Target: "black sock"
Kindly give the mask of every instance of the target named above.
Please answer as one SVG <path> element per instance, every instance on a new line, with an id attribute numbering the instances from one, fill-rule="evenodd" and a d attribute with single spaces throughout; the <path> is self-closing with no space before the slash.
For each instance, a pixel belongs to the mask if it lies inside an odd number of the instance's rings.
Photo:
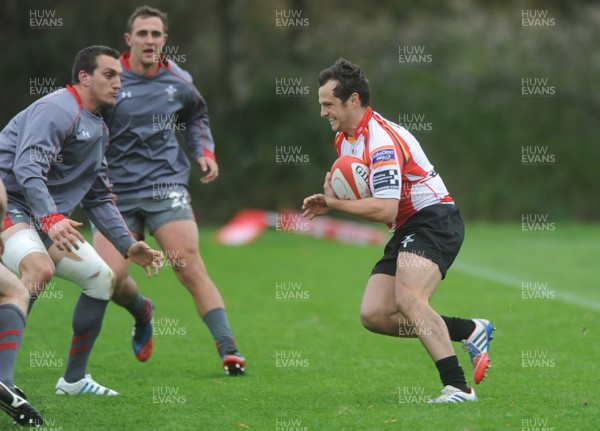
<path id="1" fill-rule="evenodd" d="M 450 385 L 465 392 L 469 392 L 464 373 L 458 362 L 458 358 L 454 355 L 438 360 L 435 364 L 438 370 L 443 385 L 445 386 Z"/>
<path id="2" fill-rule="evenodd" d="M 30 314 L 34 304 L 38 297 L 35 293 L 31 293 L 30 296 L 28 307 L 27 315 L 29 315 Z"/>
<path id="3" fill-rule="evenodd" d="M 459 342 L 468 338 L 472 334 L 475 329 L 475 324 L 472 320 L 468 319 L 464 319 L 456 317 L 441 316 L 447 326 L 451 341 Z"/>

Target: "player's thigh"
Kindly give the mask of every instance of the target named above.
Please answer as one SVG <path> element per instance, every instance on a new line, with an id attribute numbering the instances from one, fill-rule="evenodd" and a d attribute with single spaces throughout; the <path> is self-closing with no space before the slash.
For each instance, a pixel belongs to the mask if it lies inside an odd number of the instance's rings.
<path id="1" fill-rule="evenodd" d="M 18 223 L 2 231 L 2 236 L 5 243 L 2 259 L 5 266 L 15 274 L 21 275 L 30 282 L 38 281 L 42 284 L 50 280 L 54 272 L 54 265 L 49 256 L 44 245 L 37 232 L 25 223 Z M 33 285 L 31 290 L 38 290 Z"/>
<path id="2" fill-rule="evenodd" d="M 395 286 L 396 302 L 401 306 L 401 302 L 407 299 L 428 300 L 432 296 L 442 279 L 442 275 L 437 264 L 430 259 L 411 252 L 399 252 L 397 260 L 397 265 L 395 281 Z"/>
<path id="3" fill-rule="evenodd" d="M 151 234 L 153 235 L 165 252 L 167 260 L 173 258 L 178 259 L 184 257 L 188 259 L 199 255 L 198 237 L 199 237 L 195 218 L 190 204 L 191 200 L 187 191 L 174 192 L 169 194 L 169 198 L 152 202 L 144 201 L 145 221 Z"/>
<path id="4" fill-rule="evenodd" d="M 395 300 L 395 277 L 385 274 L 377 273 L 379 274 L 372 274 L 369 279 L 366 286 L 361 304 L 361 317 L 365 318 L 376 315 L 389 316 L 396 314 L 398 310 Z"/>
<path id="5" fill-rule="evenodd" d="M 95 231 L 93 235 L 93 246 L 99 255 L 108 265 L 113 271 L 118 283 L 126 278 L 127 278 L 130 266 L 130 261 L 124 257 L 108 239 L 98 231 Z M 139 235 L 132 233 L 132 234 L 137 241 Z"/>
<path id="6" fill-rule="evenodd" d="M 160 246 L 166 254 L 166 258 L 174 264 L 181 259 L 191 262 L 201 263 L 202 261 L 199 252 L 199 238 L 198 229 L 195 221 L 189 220 L 177 220 L 163 225 L 154 231 L 153 235 Z"/>
<path id="7" fill-rule="evenodd" d="M 31 229 L 31 227 L 28 223 L 20 222 L 15 224 L 14 224 L 4 230 L 2 230 L 0 234 L 4 242 L 8 241 L 10 238 L 19 232 L 27 229 Z"/>

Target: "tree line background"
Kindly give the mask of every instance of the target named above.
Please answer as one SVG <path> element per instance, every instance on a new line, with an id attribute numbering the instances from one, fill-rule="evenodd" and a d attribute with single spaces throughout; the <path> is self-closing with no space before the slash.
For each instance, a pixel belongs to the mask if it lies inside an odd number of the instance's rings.
<path id="1" fill-rule="evenodd" d="M 381 0 L 376 2 L 299 0 L 181 0 L 174 2 L 160 0 L 147 3 L 169 13 L 169 52 L 191 75 L 208 104 L 221 175 L 218 181 L 205 187 L 198 182 L 199 169 L 193 169 L 191 184 L 194 206 L 201 222 L 222 223 L 240 208 L 299 209 L 304 196 L 321 191 L 324 175 L 334 160 L 333 135 L 327 122 L 319 117 L 317 83 L 318 73 L 342 56 L 360 65 L 371 83 L 371 103 L 374 109 L 392 121 L 420 117 L 414 133 L 468 220 L 520 222 L 523 213 L 547 214 L 551 221 L 566 220 L 589 222 L 600 220 L 597 165 L 600 158 L 598 123 L 600 108 L 600 4 L 596 1 L 485 1 L 465 0 L 439 1 Z M 3 0 L 0 14 L 2 102 L 0 106 L 1 127 L 38 97 L 31 94 L 32 78 L 50 78 L 62 87 L 70 81 L 70 70 L 75 53 L 84 46 L 103 43 L 123 51 L 127 49 L 122 37 L 129 14 L 143 2 L 129 0 L 94 2 L 63 0 Z M 36 10 L 51 10 L 63 23 L 57 28 L 31 28 L 30 17 Z M 540 78 L 554 91 L 552 95 L 529 97 L 522 94 L 523 79 Z M 554 24 L 546 28 L 522 26 L 523 11 L 544 11 Z M 554 162 L 523 164 L 522 154 L 531 146 L 548 153 Z M 283 79 L 309 89 L 297 97 L 284 97 L 277 92 Z M 399 51 L 420 49 L 429 61 L 408 64 L 400 61 Z M 289 151 L 300 151 L 303 163 L 284 164 L 277 157 L 277 151 Z M 284 26 L 277 16 L 301 18 L 300 27 Z"/>

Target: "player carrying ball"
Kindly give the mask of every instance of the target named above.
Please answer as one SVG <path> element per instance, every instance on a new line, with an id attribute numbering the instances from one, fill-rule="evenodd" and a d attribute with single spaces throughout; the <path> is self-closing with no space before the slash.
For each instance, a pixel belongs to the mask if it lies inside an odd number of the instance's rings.
<path id="1" fill-rule="evenodd" d="M 476 401 L 475 391 L 467 385 L 464 373 L 452 348 L 451 341 L 461 342 L 469 352 L 474 369 L 474 380 L 477 385 L 484 377 L 489 364 L 488 350 L 493 327 L 488 320 L 440 316 L 428 303 L 458 253 L 464 238 L 464 226 L 460 213 L 439 175 L 433 168 L 416 139 L 405 129 L 387 120 L 372 110 L 369 104 L 370 95 L 368 81 L 357 66 L 340 58 L 333 66 L 320 72 L 318 92 L 321 116 L 329 121 L 333 131 L 337 132 L 334 143 L 338 156 L 351 155 L 361 158 L 370 170 L 369 179 L 372 197 L 356 200 L 339 200 L 331 188 L 330 173 L 325 176 L 324 193 L 306 197 L 303 203 L 304 215 L 312 219 L 326 214 L 332 210 L 345 212 L 368 220 L 386 223 L 393 235 L 384 250 L 384 256 L 375 264 L 366 287 L 361 307 L 361 320 L 364 327 L 373 332 L 396 337 L 419 338 L 437 367 L 443 386 L 442 394 L 429 402 L 453 402 Z"/>

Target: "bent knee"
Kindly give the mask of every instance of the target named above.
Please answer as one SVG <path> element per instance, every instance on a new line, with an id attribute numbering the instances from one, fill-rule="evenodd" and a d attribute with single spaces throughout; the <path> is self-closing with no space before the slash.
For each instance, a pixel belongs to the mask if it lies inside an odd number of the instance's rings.
<path id="1" fill-rule="evenodd" d="M 56 275 L 64 279 L 72 282 L 80 286 L 84 294 L 93 298 L 103 300 L 110 300 L 113 292 L 116 281 L 115 274 L 88 243 L 81 243 L 79 249 L 63 257 L 58 263 L 56 267 Z"/>
<path id="2" fill-rule="evenodd" d="M 32 291 L 41 291 L 44 287 L 52 278 L 55 272 L 55 267 L 49 256 L 39 253 L 35 253 L 25 257 L 20 263 L 19 270 L 22 275 L 23 279 L 29 282 L 30 286 L 25 286 Z"/>
<path id="3" fill-rule="evenodd" d="M 360 319 L 361 323 L 364 328 L 372 332 L 377 332 L 376 330 L 377 326 L 374 321 L 371 317 L 370 315 L 362 314 L 361 312 Z"/>
<path id="4" fill-rule="evenodd" d="M 373 309 L 361 309 L 360 316 L 360 321 L 364 328 L 372 332 L 376 332 L 377 333 L 381 332 L 382 321 L 383 314 Z"/>
<path id="5" fill-rule="evenodd" d="M 189 289 L 195 286 L 199 286 L 202 288 L 209 286 L 213 286 L 214 284 L 207 272 L 205 266 L 200 264 L 196 261 L 184 260 L 172 261 L 171 265 L 176 275 L 182 284 L 183 284 Z"/>
<path id="6" fill-rule="evenodd" d="M 129 273 L 127 269 L 128 268 L 111 268 L 111 269 L 113 273 L 112 283 L 114 287 L 115 285 L 117 289 L 121 286 L 125 285 L 129 277 Z"/>
<path id="7" fill-rule="evenodd" d="M 96 272 L 88 276 L 86 279 L 82 273 L 82 280 L 78 283 L 86 295 L 96 299 L 105 300 L 110 300 L 115 289 L 116 277 L 112 270 L 105 264 L 100 266 Z"/>

